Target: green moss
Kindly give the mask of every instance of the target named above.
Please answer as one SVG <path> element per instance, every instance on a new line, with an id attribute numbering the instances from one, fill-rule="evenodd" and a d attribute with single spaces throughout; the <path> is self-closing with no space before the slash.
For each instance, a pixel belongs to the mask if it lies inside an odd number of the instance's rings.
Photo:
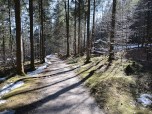
<path id="1" fill-rule="evenodd" d="M 78 74 L 80 79 L 84 79 L 90 75 L 90 72 L 94 72 L 91 76 L 84 81 L 84 84 L 88 87 L 98 103 L 99 103 L 104 112 L 110 114 L 134 114 L 132 113 L 139 114 L 151 114 L 151 110 L 152 109 L 143 107 L 140 103 L 136 103 L 136 98 L 138 98 L 140 93 L 137 93 L 141 88 L 144 92 L 144 88 L 143 89 L 138 85 L 143 83 L 142 87 L 147 87 L 148 86 L 144 85 L 146 81 L 150 79 L 149 74 L 151 74 L 151 72 L 145 77 L 139 79 L 137 75 L 136 77 L 134 74 L 138 69 L 139 68 L 143 66 L 138 63 L 130 60 L 129 60 L 125 62 L 121 62 L 121 59 L 115 60 L 109 65 L 107 57 L 103 56 L 105 57 L 97 57 L 91 58 L 91 63 L 86 64 L 81 67 L 77 69 L 74 71 Z M 81 65 L 83 61 L 86 61 L 83 59 L 79 58 L 80 61 L 76 62 L 78 63 L 74 63 L 71 65 Z M 128 77 L 125 71 L 126 71 L 126 68 L 130 72 L 132 72 Z"/>
<path id="2" fill-rule="evenodd" d="M 78 58 L 73 58 L 75 59 L 71 59 L 66 62 L 69 64 L 73 64 L 78 62 Z"/>

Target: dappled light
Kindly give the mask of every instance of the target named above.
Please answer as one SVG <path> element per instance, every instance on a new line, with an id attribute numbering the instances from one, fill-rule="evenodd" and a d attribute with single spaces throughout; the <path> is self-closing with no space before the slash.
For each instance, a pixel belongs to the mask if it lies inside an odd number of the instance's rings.
<path id="1" fill-rule="evenodd" d="M 0 114 L 152 114 L 152 0 L 0 0 L 0 84 Z"/>

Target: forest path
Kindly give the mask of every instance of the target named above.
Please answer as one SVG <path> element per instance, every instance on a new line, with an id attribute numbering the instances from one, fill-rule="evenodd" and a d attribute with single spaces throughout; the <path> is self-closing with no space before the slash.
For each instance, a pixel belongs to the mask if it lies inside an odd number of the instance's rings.
<path id="1" fill-rule="evenodd" d="M 16 114 L 22 113 L 27 114 L 27 113 L 30 114 L 103 114 L 101 109 L 98 106 L 96 102 L 87 89 L 82 83 L 75 73 L 74 72 L 70 67 L 71 66 L 67 65 L 64 61 L 62 61 L 54 56 L 52 56 L 48 58 L 48 61 L 51 61 L 52 63 L 44 72 L 40 74 L 40 77 L 44 77 L 41 80 L 42 84 L 43 83 L 39 90 L 42 97 L 39 101 L 33 103 L 28 106 L 24 106 L 23 110 L 17 111 Z"/>

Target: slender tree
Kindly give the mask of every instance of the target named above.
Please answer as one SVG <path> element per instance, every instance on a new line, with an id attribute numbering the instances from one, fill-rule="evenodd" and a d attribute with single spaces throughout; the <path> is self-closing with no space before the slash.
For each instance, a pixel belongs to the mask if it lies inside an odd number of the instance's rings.
<path id="1" fill-rule="evenodd" d="M 42 42 L 42 61 L 44 64 L 45 60 L 45 51 L 44 42 L 43 29 L 43 4 L 42 0 L 41 1 L 41 33 L 42 31 L 41 36 L 42 40 L 41 38 Z"/>
<path id="2" fill-rule="evenodd" d="M 94 31 L 95 27 L 95 0 L 94 0 L 94 4 L 93 17 L 93 22 L 92 35 L 91 48 L 91 50 L 93 46 L 94 48 L 94 39 L 95 41 L 94 35 L 95 29 Z"/>
<path id="3" fill-rule="evenodd" d="M 112 61 L 114 58 L 113 46 L 114 40 L 114 36 L 115 24 L 115 20 L 116 6 L 116 0 L 113 0 L 113 4 L 112 13 L 111 23 L 111 27 L 110 40 L 110 44 L 109 57 L 109 61 Z"/>
<path id="4" fill-rule="evenodd" d="M 84 41 L 83 52 L 85 52 L 85 47 L 86 49 L 85 43 L 85 39 L 86 27 L 86 11 L 85 14 L 83 15 L 85 15 L 84 28 Z"/>
<path id="5" fill-rule="evenodd" d="M 20 9 L 20 0 L 15 0 L 15 11 L 16 25 L 16 43 L 17 47 L 16 45 L 17 55 L 16 53 L 17 59 L 17 73 L 20 74 L 24 74 L 23 61 L 23 49 L 22 45 L 21 30 L 21 24 Z"/>
<path id="6" fill-rule="evenodd" d="M 76 55 L 76 0 L 75 1 L 75 21 L 74 28 L 75 26 L 74 33 L 74 55 Z"/>
<path id="7" fill-rule="evenodd" d="M 88 7 L 87 20 L 87 59 L 86 57 L 87 61 L 88 63 L 90 59 L 90 33 L 89 35 L 90 29 L 90 0 L 88 0 Z"/>
<path id="8" fill-rule="evenodd" d="M 12 36 L 11 23 L 11 13 L 10 4 L 10 0 L 8 0 L 8 4 L 9 14 L 9 23 L 10 37 L 10 49 L 11 57 L 12 65 L 15 66 L 14 62 L 13 53 L 13 41 Z"/>
<path id="9" fill-rule="evenodd" d="M 81 9 L 80 8 L 81 8 L 80 3 L 81 5 L 81 0 L 79 0 L 79 10 L 78 9 L 79 13 L 79 21 L 78 34 L 78 54 L 80 54 L 80 35 L 81 37 L 80 32 L 81 20 L 81 12 L 80 14 Z"/>
<path id="10" fill-rule="evenodd" d="M 33 0 L 29 0 L 29 9 L 30 13 L 29 11 L 30 15 L 30 37 L 31 51 L 31 69 L 34 70 L 35 69 L 34 64 L 34 53 L 33 40 Z"/>

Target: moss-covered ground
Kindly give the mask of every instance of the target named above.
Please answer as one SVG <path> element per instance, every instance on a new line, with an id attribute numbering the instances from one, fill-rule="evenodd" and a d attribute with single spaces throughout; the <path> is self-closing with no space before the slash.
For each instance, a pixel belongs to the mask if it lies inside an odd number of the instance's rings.
<path id="1" fill-rule="evenodd" d="M 70 57 L 65 60 L 68 63 L 72 66 L 76 66 L 80 65 L 81 67 L 75 69 L 74 71 L 78 74 L 79 74 L 79 78 L 83 80 L 84 79 L 89 76 L 84 82 L 84 83 L 88 88 L 91 92 L 100 106 L 106 114 L 152 114 L 152 106 L 143 107 L 140 103 L 137 102 L 137 98 L 139 98 L 141 94 L 146 93 L 151 94 L 152 92 L 152 72 L 150 71 L 150 67 L 145 64 L 140 63 L 140 62 L 128 60 L 129 59 L 119 59 L 116 54 L 115 57 L 116 59 L 111 62 L 113 63 L 108 63 L 108 58 L 107 56 L 95 57 L 91 58 L 91 62 L 87 64 L 85 64 L 86 58 L 85 56 L 81 57 Z"/>
<path id="2" fill-rule="evenodd" d="M 36 89 L 34 89 L 39 87 L 41 82 L 40 81 L 38 77 L 37 79 L 38 75 L 36 76 L 26 76 L 28 75 L 23 76 L 15 74 L 15 72 L 13 73 L 12 74 L 13 70 L 8 68 L 8 71 L 10 72 L 6 72 L 4 73 L 5 77 L 7 74 L 8 78 L 0 82 L 0 87 L 1 89 L 4 85 L 17 82 L 18 81 L 23 81 L 24 83 L 25 84 L 20 87 L 15 89 L 10 92 L 9 93 L 2 96 L 1 95 L 1 99 L 7 100 L 6 101 L 6 102 L 2 104 L 0 104 L 0 112 L 6 110 L 4 109 L 9 110 L 17 109 L 19 107 L 30 104 L 38 100 L 40 96 L 40 95 Z M 24 63 L 25 67 L 25 72 L 27 72 L 31 71 L 30 66 L 30 61 L 27 61 Z M 35 66 L 36 68 L 41 65 L 40 61 L 36 60 L 35 62 Z"/>

